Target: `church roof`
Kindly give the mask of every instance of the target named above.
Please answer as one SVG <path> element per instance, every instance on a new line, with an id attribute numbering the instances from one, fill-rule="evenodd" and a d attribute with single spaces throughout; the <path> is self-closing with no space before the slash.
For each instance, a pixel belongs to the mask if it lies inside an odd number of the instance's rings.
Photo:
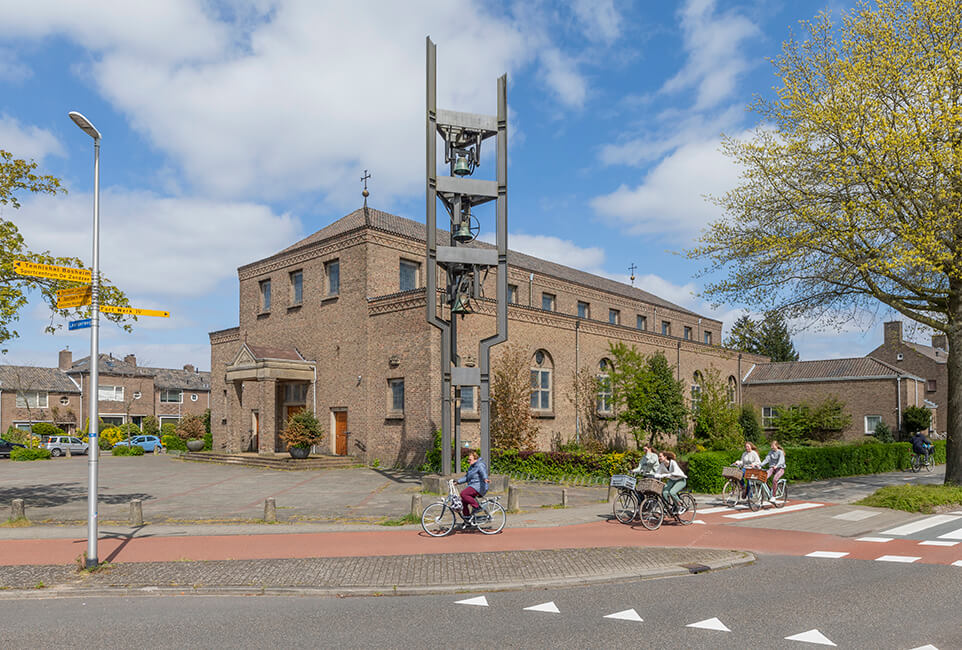
<path id="1" fill-rule="evenodd" d="M 871 357 L 849 358 L 806 361 L 762 363 L 753 365 L 744 379 L 744 384 L 783 383 L 822 381 L 841 381 L 865 379 L 893 379 L 899 376 L 906 378 L 921 380 L 913 375 L 908 374 L 893 366 Z"/>
<path id="2" fill-rule="evenodd" d="M 641 289 L 613 280 L 515 251 L 508 250 L 508 266 L 557 278 L 609 293 L 701 317 L 701 315 Z M 360 208 L 288 247 L 271 257 L 277 257 L 337 236 L 367 227 L 421 242 L 426 242 L 426 227 L 423 223 L 372 208 Z M 449 245 L 449 232 L 438 228 L 438 245 Z M 484 248 L 495 248 L 491 244 L 475 241 L 469 245 Z"/>

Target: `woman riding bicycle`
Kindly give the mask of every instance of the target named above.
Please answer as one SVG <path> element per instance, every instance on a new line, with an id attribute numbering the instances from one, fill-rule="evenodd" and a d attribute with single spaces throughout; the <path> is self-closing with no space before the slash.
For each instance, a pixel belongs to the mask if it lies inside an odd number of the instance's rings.
<path id="1" fill-rule="evenodd" d="M 740 460 L 736 461 L 735 465 L 743 469 L 760 467 L 761 463 L 756 446 L 750 442 L 745 442 L 745 451 L 742 455 Z M 744 478 L 740 479 L 743 495 L 747 493 L 747 487 Z"/>
<path id="2" fill-rule="evenodd" d="M 764 467 L 768 465 L 767 475 L 771 482 L 771 490 L 769 489 L 767 481 L 761 487 L 766 498 L 770 503 L 775 504 L 775 500 L 773 494 L 777 487 L 779 480 L 785 472 L 786 464 L 785 462 L 786 458 L 785 453 L 776 440 L 772 439 L 770 443 L 771 448 L 765 459 L 761 462 L 760 466 Z"/>
<path id="3" fill-rule="evenodd" d="M 683 472 L 678 464 L 674 453 L 665 451 L 658 454 L 659 466 L 654 473 L 654 478 L 663 478 L 667 479 L 662 491 L 662 496 L 666 499 L 670 497 L 676 511 L 680 505 L 678 494 L 687 484 L 687 475 Z"/>
<path id="4" fill-rule="evenodd" d="M 659 462 L 659 456 L 655 452 L 653 448 L 650 444 L 645 444 L 642 448 L 644 453 L 637 467 L 631 470 L 631 474 L 640 474 L 643 476 L 650 476 L 654 471 Z"/>
<path id="5" fill-rule="evenodd" d="M 467 457 L 469 467 L 465 476 L 458 479 L 457 483 L 467 483 L 467 487 L 460 492 L 462 503 L 462 516 L 466 521 L 471 516 L 473 507 L 473 512 L 480 510 L 480 505 L 475 497 L 486 494 L 490 481 L 488 477 L 488 471 L 484 462 L 479 457 L 478 452 L 470 451 Z"/>

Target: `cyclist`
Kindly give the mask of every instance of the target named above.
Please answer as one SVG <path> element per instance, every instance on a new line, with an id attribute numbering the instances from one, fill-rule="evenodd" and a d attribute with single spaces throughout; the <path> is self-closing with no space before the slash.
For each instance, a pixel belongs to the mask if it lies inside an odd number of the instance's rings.
<path id="1" fill-rule="evenodd" d="M 745 442 L 745 451 L 739 460 L 735 462 L 735 465 L 744 469 L 760 467 L 761 463 L 756 446 L 750 442 Z M 747 486 L 745 481 L 743 471 L 743 477 L 740 481 L 742 489 L 742 494 L 744 497 L 747 493 Z"/>
<path id="2" fill-rule="evenodd" d="M 637 467 L 631 470 L 631 474 L 640 474 L 647 477 L 652 475 L 659 461 L 659 457 L 649 443 L 642 446 L 644 453 Z"/>
<path id="3" fill-rule="evenodd" d="M 765 459 L 760 463 L 760 467 L 769 466 L 767 472 L 768 478 L 771 479 L 772 490 L 769 490 L 767 482 L 762 485 L 763 492 L 770 503 L 774 504 L 775 500 L 772 492 L 776 489 L 778 481 L 785 472 L 786 464 L 786 458 L 785 453 L 777 441 L 773 439 L 770 443 L 771 448 Z"/>
<path id="4" fill-rule="evenodd" d="M 666 499 L 670 496 L 675 512 L 681 503 L 677 495 L 687 484 L 687 476 L 681 469 L 676 460 L 675 453 L 664 451 L 658 454 L 659 466 L 654 473 L 654 478 L 663 478 L 667 479 L 664 487 L 662 491 L 662 497 Z"/>
<path id="5" fill-rule="evenodd" d="M 933 447 L 931 440 L 922 432 L 918 431 L 911 439 L 913 450 L 914 453 L 920 456 L 924 456 L 926 465 L 930 464 L 930 458 Z"/>
<path id="6" fill-rule="evenodd" d="M 469 467 L 465 476 L 460 478 L 456 481 L 458 484 L 467 483 L 467 486 L 459 493 L 462 500 L 462 517 L 467 521 L 471 515 L 479 511 L 481 507 L 475 497 L 484 495 L 487 491 L 489 482 L 488 471 L 484 461 L 480 459 L 478 453 L 472 450 L 468 455 Z"/>

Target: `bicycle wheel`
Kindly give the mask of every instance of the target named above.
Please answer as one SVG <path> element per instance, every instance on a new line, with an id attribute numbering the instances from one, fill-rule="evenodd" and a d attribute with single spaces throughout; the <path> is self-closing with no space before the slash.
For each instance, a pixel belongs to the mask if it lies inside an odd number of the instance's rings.
<path id="1" fill-rule="evenodd" d="M 640 508 L 640 517 L 642 525 L 649 530 L 655 530 L 659 528 L 664 518 L 664 510 L 660 496 L 652 494 L 646 496 L 642 502 Z"/>
<path id="2" fill-rule="evenodd" d="M 924 465 L 927 471 L 931 472 L 934 466 L 933 456 L 930 454 L 925 457 Z"/>
<path id="3" fill-rule="evenodd" d="M 679 495 L 680 505 L 675 515 L 676 519 L 683 525 L 690 525 L 694 520 L 696 512 L 696 502 L 692 494 L 688 493 L 683 493 Z"/>
<path id="4" fill-rule="evenodd" d="M 784 506 L 787 501 L 788 490 L 787 485 L 787 481 L 784 479 L 779 479 L 774 495 L 774 504 L 776 508 L 780 508 Z"/>
<path id="5" fill-rule="evenodd" d="M 495 501 L 488 501 L 483 504 L 483 512 L 480 512 L 475 515 L 475 521 L 478 528 L 482 533 L 490 535 L 499 533 L 505 525 L 506 521 L 506 513 L 504 507 L 499 503 Z"/>
<path id="6" fill-rule="evenodd" d="M 922 460 L 919 454 L 913 454 L 911 458 L 911 467 L 912 471 L 916 473 L 920 471 L 922 464 Z"/>
<path id="7" fill-rule="evenodd" d="M 422 514 L 421 523 L 423 530 L 429 535 L 433 537 L 441 537 L 450 534 L 455 525 L 455 514 L 453 510 L 443 502 L 438 502 L 428 505 Z"/>
<path id="8" fill-rule="evenodd" d="M 730 507 L 736 507 L 739 501 L 741 494 L 741 486 L 737 480 L 729 479 L 725 484 L 722 491 L 722 499 L 724 504 Z"/>
<path id="9" fill-rule="evenodd" d="M 635 493 L 625 490 L 620 490 L 613 504 L 613 514 L 618 521 L 624 524 L 630 524 L 638 514 L 638 501 Z"/>
<path id="10" fill-rule="evenodd" d="M 747 499 L 749 507 L 752 511 L 757 511 L 763 506 L 763 492 L 757 482 L 752 480 L 748 482 L 748 494 Z"/>

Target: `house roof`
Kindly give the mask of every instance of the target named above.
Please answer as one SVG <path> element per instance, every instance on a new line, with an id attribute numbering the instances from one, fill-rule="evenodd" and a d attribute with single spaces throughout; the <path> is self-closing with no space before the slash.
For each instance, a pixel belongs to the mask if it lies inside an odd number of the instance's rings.
<path id="1" fill-rule="evenodd" d="M 107 375 L 149 378 L 157 389 L 183 389 L 201 391 L 206 391 L 210 389 L 210 371 L 205 371 L 158 368 L 135 365 L 113 357 L 108 354 L 99 354 L 98 372 Z M 90 356 L 77 360 L 67 372 L 72 373 L 88 373 L 90 365 Z"/>
<path id="2" fill-rule="evenodd" d="M 80 393 L 80 389 L 69 377 L 66 373 L 58 368 L 50 368 L 26 366 L 10 366 L 2 365 L 0 369 L 0 390 L 12 391 L 21 390 L 33 390 L 60 393 Z"/>
<path id="3" fill-rule="evenodd" d="M 293 347 L 279 347 L 259 346 L 246 344 L 253 356 L 257 360 L 265 360 L 270 359 L 281 360 L 304 361 L 304 357 Z"/>
<path id="4" fill-rule="evenodd" d="M 515 251 L 508 250 L 508 266 L 565 280 L 602 291 L 700 317 L 715 321 L 640 289 L 606 278 Z M 372 208 L 360 208 L 286 248 L 268 259 L 283 255 L 327 239 L 366 227 L 426 243 L 426 224 Z M 449 232 L 438 228 L 438 243 L 445 246 L 449 243 Z M 491 244 L 475 241 L 470 246 L 482 248 L 496 248 Z M 259 262 L 255 262 L 239 268 L 243 269 Z"/>
<path id="5" fill-rule="evenodd" d="M 743 380 L 745 384 L 806 382 L 813 381 L 847 381 L 904 377 L 922 381 L 921 378 L 908 374 L 893 366 L 872 357 L 850 358 L 807 361 L 762 363 L 753 365 Z"/>
<path id="6" fill-rule="evenodd" d="M 939 363 L 947 363 L 948 359 L 948 352 L 943 349 L 917 343 L 907 341 L 903 341 L 903 344 L 921 354 Z"/>

